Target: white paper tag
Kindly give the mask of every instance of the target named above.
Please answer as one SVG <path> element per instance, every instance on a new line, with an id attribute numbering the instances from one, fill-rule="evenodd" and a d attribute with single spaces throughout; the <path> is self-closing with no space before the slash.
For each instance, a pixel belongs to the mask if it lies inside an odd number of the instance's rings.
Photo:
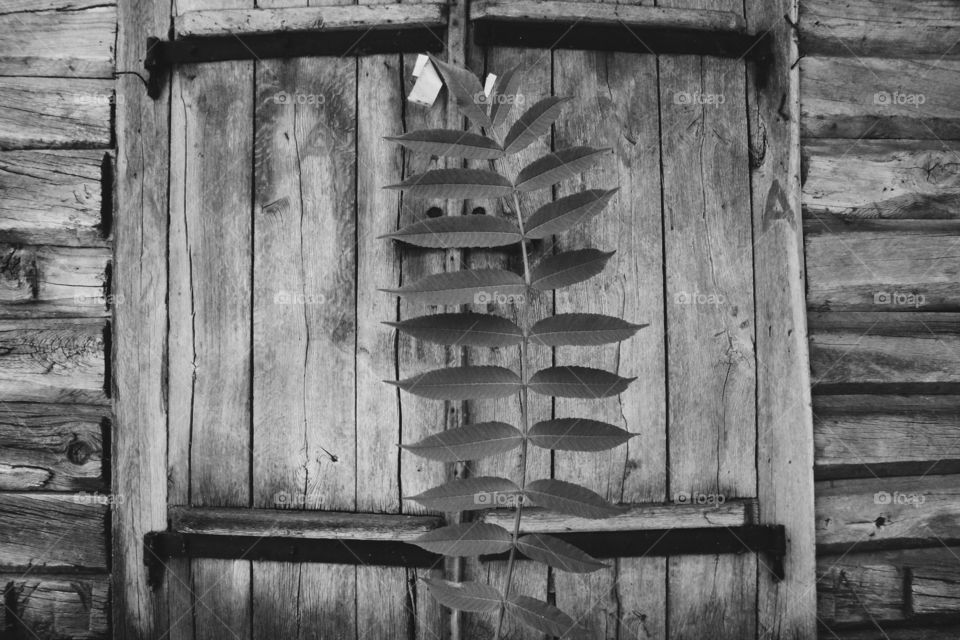
<path id="1" fill-rule="evenodd" d="M 497 76 L 493 74 L 488 74 L 485 81 L 484 90 L 485 95 L 488 99 L 490 97 L 497 79 Z"/>
<path id="2" fill-rule="evenodd" d="M 429 107 L 435 103 L 443 84 L 442 80 L 427 56 L 422 54 L 418 56 L 413 73 L 417 79 L 407 101 Z"/>

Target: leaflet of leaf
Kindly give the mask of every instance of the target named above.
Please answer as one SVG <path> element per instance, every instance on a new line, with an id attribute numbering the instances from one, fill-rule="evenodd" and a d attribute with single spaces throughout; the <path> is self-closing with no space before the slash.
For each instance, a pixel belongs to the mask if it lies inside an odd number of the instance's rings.
<path id="1" fill-rule="evenodd" d="M 509 115 L 516 100 L 522 78 L 519 72 L 520 64 L 501 74 L 497 80 L 493 95 L 490 116 L 493 126 L 498 127 L 504 122 Z"/>
<path id="2" fill-rule="evenodd" d="M 529 379 L 529 388 L 540 394 L 557 397 L 595 399 L 617 395 L 623 392 L 635 378 L 625 378 L 603 370 L 579 366 L 557 366 L 538 371 Z"/>
<path id="3" fill-rule="evenodd" d="M 384 187 L 385 189 L 402 190 L 412 197 L 419 198 L 450 199 L 494 199 L 509 195 L 514 188 L 508 179 L 491 171 L 476 169 L 452 168 L 454 169 L 436 169 L 412 176 L 400 183 Z"/>
<path id="4" fill-rule="evenodd" d="M 498 247 L 518 243 L 521 238 L 518 227 L 505 219 L 487 215 L 471 215 L 469 216 L 446 216 L 435 218 L 430 218 L 413 223 L 393 233 L 380 236 L 380 238 L 389 238 L 416 246 L 432 248 Z"/>
<path id="5" fill-rule="evenodd" d="M 591 147 L 581 146 L 561 150 L 542 157 L 523 168 L 515 181 L 516 190 L 523 192 L 529 192 L 548 187 L 565 180 L 574 178 L 597 163 L 603 155 L 608 153 L 611 149 L 596 149 Z"/>
<path id="6" fill-rule="evenodd" d="M 526 485 L 525 496 L 538 506 L 566 515 L 595 519 L 609 518 L 623 513 L 624 509 L 610 503 L 597 494 L 585 488 L 575 484 L 563 481 L 550 479 L 532 481 Z"/>
<path id="7" fill-rule="evenodd" d="M 478 296 L 485 296 L 488 300 L 493 293 L 505 296 L 523 296 L 526 292 L 526 285 L 522 277 L 512 272 L 494 269 L 482 269 L 478 270 L 464 270 L 431 275 L 397 289 L 383 290 L 414 302 L 438 306 L 468 304 L 476 302 Z"/>
<path id="8" fill-rule="evenodd" d="M 403 449 L 422 457 L 443 462 L 455 462 L 463 460 L 476 460 L 506 452 L 519 447 L 522 441 L 522 433 L 511 425 L 500 422 L 483 422 L 444 431 L 427 437 L 414 444 L 408 445 L 401 445 Z"/>
<path id="9" fill-rule="evenodd" d="M 384 381 L 415 395 L 431 399 L 442 400 L 493 399 L 509 396 L 518 391 L 521 386 L 521 380 L 515 373 L 506 368 L 494 366 L 466 366 L 439 369 L 416 375 L 401 381 Z"/>
<path id="10" fill-rule="evenodd" d="M 619 342 L 631 337 L 648 324 L 633 324 L 616 317 L 599 314 L 561 314 L 549 317 L 537 322 L 530 330 L 530 339 L 533 343 L 548 346 L 594 346 Z"/>
<path id="11" fill-rule="evenodd" d="M 624 444 L 636 435 L 611 424 L 584 418 L 563 418 L 538 422 L 530 430 L 528 436 L 531 443 L 545 449 L 587 452 L 608 450 Z"/>
<path id="12" fill-rule="evenodd" d="M 608 567 L 608 565 L 598 561 L 573 545 L 555 537 L 543 534 L 529 534 L 519 538 L 517 542 L 517 549 L 531 559 L 542 562 L 552 567 L 571 573 L 587 573 Z"/>
<path id="13" fill-rule="evenodd" d="M 503 150 L 496 141 L 478 134 L 460 130 L 436 129 L 414 131 L 400 136 L 386 136 L 386 140 L 396 142 L 409 149 L 416 152 L 445 157 L 454 157 L 478 160 L 489 160 L 498 158 L 503 155 Z"/>
<path id="14" fill-rule="evenodd" d="M 443 605 L 454 610 L 473 612 L 489 612 L 496 611 L 501 605 L 502 598 L 497 590 L 488 584 L 472 581 L 458 583 L 439 579 L 425 578 L 424 580 L 432 596 Z"/>
<path id="15" fill-rule="evenodd" d="M 492 123 L 480 99 L 485 95 L 479 79 L 472 73 L 465 69 L 444 62 L 431 55 L 430 60 L 437 67 L 448 89 L 461 113 L 476 125 L 487 128 L 491 127 Z"/>
<path id="16" fill-rule="evenodd" d="M 511 481 L 503 478 L 482 476 L 471 478 L 453 480 L 406 499 L 414 501 L 429 509 L 445 512 L 470 511 L 487 509 L 498 504 L 498 497 L 512 499 L 520 495 L 519 487 Z"/>
<path id="17" fill-rule="evenodd" d="M 525 225 L 527 238 L 534 239 L 542 239 L 562 233 L 579 224 L 586 222 L 600 214 L 620 188 L 616 188 L 607 191 L 601 190 L 586 190 L 564 197 L 540 207 L 530 218 Z"/>
<path id="18" fill-rule="evenodd" d="M 523 624 L 535 630 L 551 636 L 561 637 L 565 640 L 584 637 L 583 632 L 570 617 L 557 607 L 527 596 L 514 594 L 509 596 L 506 603 L 506 611 L 513 617 Z"/>
<path id="19" fill-rule="evenodd" d="M 522 329 L 510 320 L 497 316 L 472 312 L 444 313 L 421 316 L 398 322 L 388 322 L 384 323 L 418 339 L 444 345 L 490 347 L 503 347 L 519 344 L 522 340 Z"/>
<path id="20" fill-rule="evenodd" d="M 527 147 L 537 139 L 549 132 L 552 125 L 559 115 L 563 106 L 571 98 L 561 97 L 548 97 L 539 101 L 522 114 L 511 127 L 504 140 L 504 151 L 508 154 L 516 153 Z"/>
<path id="21" fill-rule="evenodd" d="M 604 252 L 594 249 L 582 249 L 560 253 L 543 259 L 531 272 L 531 283 L 534 288 L 541 290 L 548 290 L 561 288 L 585 281 L 603 271 L 604 267 L 615 252 Z"/>
<path id="22" fill-rule="evenodd" d="M 446 526 L 427 532 L 409 542 L 434 553 L 455 557 L 475 556 L 501 553 L 509 550 L 512 544 L 511 535 L 506 529 L 497 525 L 475 522 Z"/>

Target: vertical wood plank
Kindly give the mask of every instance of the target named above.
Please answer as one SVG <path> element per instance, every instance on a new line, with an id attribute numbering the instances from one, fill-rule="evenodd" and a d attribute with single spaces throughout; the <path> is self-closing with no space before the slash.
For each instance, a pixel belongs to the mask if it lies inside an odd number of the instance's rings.
<path id="1" fill-rule="evenodd" d="M 116 82 L 118 101 L 116 112 L 117 169 L 116 209 L 127 213 L 114 219 L 115 262 L 114 293 L 127 302 L 113 310 L 114 420 L 111 432 L 113 493 L 126 499 L 114 505 L 112 520 L 113 559 L 112 568 L 112 629 L 115 639 L 126 640 L 156 637 L 167 629 L 167 590 L 153 590 L 147 585 L 142 542 L 144 533 L 165 528 L 167 496 L 166 440 L 167 412 L 163 383 L 167 314 L 167 258 L 170 92 L 165 88 L 157 100 L 149 98 L 137 77 L 120 76 Z M 150 3 L 125 3 L 118 8 L 117 68 L 142 69 L 147 37 L 163 37 L 169 25 L 171 9 L 169 0 Z"/>
<path id="2" fill-rule="evenodd" d="M 619 397 L 590 401 L 557 399 L 556 417 L 582 417 L 609 422 L 639 435 L 626 445 L 604 453 L 556 452 L 554 476 L 583 485 L 614 502 L 664 501 L 665 497 L 666 443 L 666 386 L 665 382 L 661 203 L 659 197 L 660 175 L 658 100 L 656 60 L 651 56 L 557 50 L 554 67 L 555 93 L 575 98 L 557 123 L 555 145 L 557 149 L 578 145 L 613 148 L 613 155 L 596 169 L 559 185 L 558 197 L 586 189 L 620 187 L 620 192 L 599 217 L 555 239 L 558 251 L 589 247 L 618 251 L 603 273 L 587 282 L 557 292 L 556 313 L 601 313 L 651 325 L 626 342 L 599 348 L 558 348 L 557 364 L 581 364 L 639 378 Z M 665 619 L 666 562 L 662 557 L 618 560 L 610 569 L 585 576 L 554 572 L 557 606 L 584 622 L 593 638 L 662 637 Z"/>
<path id="3" fill-rule="evenodd" d="M 179 66 L 173 74 L 171 130 L 170 274 L 169 373 L 171 503 L 203 506 L 250 506 L 251 414 L 251 316 L 254 63 L 242 61 Z M 195 560 L 191 562 L 194 596 L 194 626 L 197 638 L 220 638 L 226 633 L 249 639 L 251 570 L 249 561 Z M 249 5 L 242 1 L 211 4 L 204 1 L 202 8 L 239 8 Z M 198 8 L 192 1 L 178 2 L 178 13 Z"/>
<path id="4" fill-rule="evenodd" d="M 747 134 L 744 87 L 744 65 L 741 61 L 671 55 L 660 60 L 660 86 L 663 156 L 669 396 L 669 487 L 676 500 L 682 496 L 714 500 L 755 496 L 755 379 L 752 262 Z M 671 638 L 713 637 L 742 639 L 755 637 L 755 616 L 738 613 L 755 608 L 755 556 L 693 556 L 669 558 L 668 630 Z M 743 11 L 738 1 L 660 1 L 663 6 Z"/>
<path id="5" fill-rule="evenodd" d="M 797 22 L 797 0 L 745 0 L 746 18 L 752 31 L 770 33 L 774 42 L 773 62 L 764 69 L 750 69 L 747 96 L 752 148 L 764 149 L 762 156 L 754 158 L 752 180 L 757 339 L 757 455 L 760 523 L 786 525 L 787 551 L 784 561 L 785 579 L 779 582 L 762 565 L 758 574 L 758 633 L 762 639 L 814 638 L 817 632 L 815 527 L 813 470 L 814 456 L 806 314 L 804 260 L 801 218 L 799 69 L 791 68 L 799 54 L 794 31 L 784 18 Z M 755 81 L 761 71 L 766 81 L 761 87 Z"/>

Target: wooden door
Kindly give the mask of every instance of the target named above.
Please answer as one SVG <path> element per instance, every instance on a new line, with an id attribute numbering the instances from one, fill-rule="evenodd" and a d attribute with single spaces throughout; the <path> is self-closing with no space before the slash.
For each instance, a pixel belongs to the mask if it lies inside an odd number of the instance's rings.
<path id="1" fill-rule="evenodd" d="M 542 365 L 582 363 L 639 379 L 626 393 L 598 402 L 540 399 L 531 404 L 533 421 L 563 414 L 601 419 L 638 434 L 629 444 L 604 454 L 533 453 L 528 477 L 569 479 L 632 508 L 620 529 L 733 528 L 762 524 L 787 526 L 786 578 L 776 577 L 769 556 L 752 552 L 641 555 L 614 559 L 611 569 L 580 577 L 521 563 L 517 590 L 555 602 L 600 638 L 813 638 L 812 481 L 802 288 L 790 111 L 793 98 L 788 67 L 780 64 L 759 88 L 754 62 L 709 56 L 463 45 L 465 6 L 450 3 L 449 56 L 464 59 L 479 76 L 523 65 L 525 105 L 554 94 L 574 97 L 552 134 L 536 142 L 505 169 L 512 174 L 547 151 L 580 144 L 614 149 L 601 167 L 523 201 L 525 211 L 584 188 L 619 187 L 619 193 L 601 217 L 538 248 L 538 258 L 574 246 L 617 251 L 602 275 L 537 305 L 490 307 L 509 317 L 578 311 L 604 313 L 649 325 L 629 342 L 584 352 L 566 348 L 542 352 Z M 407 103 L 415 54 L 380 54 L 184 63 L 173 68 L 159 107 L 137 103 L 155 118 L 169 111 L 169 156 L 156 168 L 169 190 L 148 208 L 165 221 L 162 269 L 166 269 L 165 317 L 157 347 L 165 356 L 162 417 L 130 428 L 163 427 L 165 444 L 152 433 L 142 440 L 165 453 L 165 499 L 174 532 L 209 536 L 240 531 L 273 539 L 296 534 L 254 524 L 282 512 L 379 514 L 337 521 L 357 538 L 393 538 L 437 520 L 405 498 L 456 476 L 518 475 L 516 454 L 454 465 L 426 462 L 396 447 L 465 423 L 493 420 L 517 423 L 518 399 L 446 404 L 395 393 L 380 383 L 448 364 L 516 364 L 509 350 L 440 348 L 412 339 L 381 323 L 437 310 L 395 300 L 380 291 L 439 271 L 490 266 L 517 268 L 519 256 L 476 250 L 441 253 L 398 247 L 376 237 L 429 215 L 504 214 L 496 203 L 401 199 L 380 187 L 436 166 L 437 160 L 400 152 L 383 137 L 428 127 L 460 127 L 460 116 L 445 103 L 429 108 Z M 491 618 L 450 614 L 428 595 L 417 579 L 427 574 L 503 582 L 505 562 L 474 560 L 424 568 L 343 561 L 303 562 L 217 552 L 211 557 L 167 559 L 162 588 L 134 583 L 117 596 L 121 634 L 186 638 L 477 638 L 492 637 Z M 119 523 L 121 572 L 136 574 L 132 536 L 168 527 L 155 513 Z M 174 11 L 253 9 L 252 3 L 179 1 Z M 740 2 L 675 1 L 678 8 L 744 13 Z M 759 3 L 746 19 L 773 24 Z M 508 637 L 541 637 L 524 628 L 510 626 Z M 122 452 L 126 474 L 140 454 Z M 132 334 L 117 349 L 138 347 Z M 139 592 L 155 604 L 137 604 Z"/>

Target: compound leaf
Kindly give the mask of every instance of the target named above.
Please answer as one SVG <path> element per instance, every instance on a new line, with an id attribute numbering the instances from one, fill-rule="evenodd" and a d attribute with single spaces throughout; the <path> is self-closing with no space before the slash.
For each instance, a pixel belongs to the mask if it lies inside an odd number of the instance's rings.
<path id="1" fill-rule="evenodd" d="M 514 224 L 505 219 L 487 215 L 472 215 L 468 216 L 445 216 L 427 219 L 413 223 L 393 233 L 379 237 L 389 238 L 416 246 L 432 248 L 497 247 L 518 243 L 521 238 L 519 230 Z"/>
<path id="2" fill-rule="evenodd" d="M 431 510 L 449 512 L 483 510 L 496 506 L 506 506 L 519 499 L 520 489 L 516 484 L 505 478 L 481 476 L 472 478 L 456 479 L 417 495 L 405 499 L 414 501 Z"/>
<path id="3" fill-rule="evenodd" d="M 454 157 L 477 160 L 487 160 L 499 158 L 503 155 L 503 150 L 496 141 L 478 134 L 460 130 L 444 129 L 428 129 L 415 131 L 399 136 L 386 136 L 386 140 L 396 142 L 413 151 L 437 156 Z"/>
<path id="4" fill-rule="evenodd" d="M 493 315 L 470 312 L 462 313 L 445 313 L 421 316 L 398 322 L 386 322 L 384 323 L 418 339 L 442 345 L 491 347 L 503 347 L 519 344 L 522 340 L 522 329 L 508 319 Z"/>
<path id="5" fill-rule="evenodd" d="M 547 346 L 594 346 L 619 342 L 632 336 L 640 329 L 648 325 L 633 324 L 616 317 L 599 314 L 578 314 L 574 313 L 551 316 L 535 323 L 530 332 L 530 340 L 535 343 Z"/>
<path id="6" fill-rule="evenodd" d="M 424 580 L 434 598 L 443 605 L 451 609 L 472 612 L 490 612 L 495 611 L 501 606 L 502 598 L 499 592 L 493 587 L 487 584 L 473 581 L 461 582 L 452 582 L 440 579 L 426 578 Z"/>
<path id="7" fill-rule="evenodd" d="M 526 485 L 525 497 L 530 499 L 534 504 L 562 514 L 595 519 L 609 518 L 623 513 L 623 509 L 610 503 L 597 494 L 585 488 L 575 484 L 563 481 L 550 479 L 532 481 Z"/>
<path id="8" fill-rule="evenodd" d="M 617 426 L 607 423 L 584 418 L 565 418 L 538 422 L 529 431 L 529 440 L 533 445 L 546 449 L 587 452 L 608 450 L 624 444 L 635 435 Z"/>
<path id="9" fill-rule="evenodd" d="M 517 541 L 517 549 L 529 558 L 543 563 L 555 568 L 572 573 L 587 573 L 608 567 L 576 547 L 558 538 L 543 534 L 531 534 L 520 537 Z"/>
<path id="10" fill-rule="evenodd" d="M 576 177 L 578 174 L 594 165 L 609 149 L 599 149 L 583 146 L 579 146 L 561 150 L 547 155 L 533 162 L 522 169 L 515 182 L 516 190 L 523 192 L 528 192 L 552 186 L 564 180 Z"/>
<path id="11" fill-rule="evenodd" d="M 501 422 L 483 422 L 448 430 L 427 437 L 414 444 L 401 446 L 412 453 L 425 458 L 445 462 L 454 462 L 464 460 L 475 460 L 512 450 L 522 443 L 522 433 L 511 425 Z"/>
<path id="12" fill-rule="evenodd" d="M 561 233 L 598 215 L 602 211 L 619 189 L 619 188 L 608 190 L 588 190 L 579 192 L 548 203 L 540 208 L 531 216 L 526 225 L 526 237 L 532 239 L 541 239 Z"/>
<path id="13" fill-rule="evenodd" d="M 533 287 L 542 290 L 556 289 L 582 282 L 600 273 L 615 252 L 603 252 L 596 249 L 582 249 L 560 253 L 543 259 L 531 272 L 531 283 Z"/>
<path id="14" fill-rule="evenodd" d="M 491 127 L 492 123 L 485 109 L 486 98 L 480 80 L 472 73 L 465 69 L 442 61 L 431 55 L 430 59 L 442 76 L 448 90 L 454 99 L 460 112 L 475 124 L 482 127 Z"/>
<path id="15" fill-rule="evenodd" d="M 397 289 L 386 289 L 385 291 L 416 302 L 441 306 L 490 302 L 502 297 L 523 300 L 526 292 L 526 286 L 522 277 L 510 271 L 490 269 L 465 270 L 431 275 Z"/>
<path id="16" fill-rule="evenodd" d="M 552 125 L 559 115 L 564 103 L 571 99 L 564 97 L 548 97 L 539 101 L 522 114 L 518 120 L 512 125 L 504 140 L 504 151 L 508 154 L 516 153 L 524 149 L 540 137 L 549 132 Z"/>
<path id="17" fill-rule="evenodd" d="M 502 197 L 511 194 L 514 187 L 508 179 L 492 171 L 476 169 L 454 168 L 450 169 L 436 169 L 412 176 L 400 183 L 383 187 L 387 189 L 400 190 L 415 198 L 456 199 L 490 199 Z"/>
<path id="18" fill-rule="evenodd" d="M 446 526 L 430 531 L 410 541 L 413 544 L 432 552 L 453 557 L 475 556 L 501 553 L 509 550 L 512 544 L 511 535 L 506 529 L 497 525 L 478 522 L 473 522 Z"/>
<path id="19" fill-rule="evenodd" d="M 419 374 L 400 381 L 384 381 L 415 395 L 431 399 L 442 400 L 492 399 L 509 396 L 521 388 L 521 379 L 512 370 L 495 366 L 466 366 L 439 369 Z"/>
<path id="20" fill-rule="evenodd" d="M 596 399 L 616 395 L 624 391 L 635 378 L 625 378 L 613 373 L 598 369 L 579 366 L 557 366 L 538 371 L 530 378 L 529 388 L 543 395 L 559 397 Z"/>

